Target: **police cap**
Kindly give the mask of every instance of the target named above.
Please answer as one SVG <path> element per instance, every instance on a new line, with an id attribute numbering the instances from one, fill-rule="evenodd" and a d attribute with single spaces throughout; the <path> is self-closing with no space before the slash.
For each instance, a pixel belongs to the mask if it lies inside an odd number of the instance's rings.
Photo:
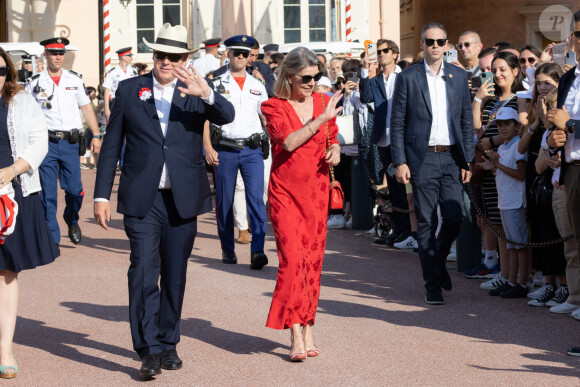
<path id="1" fill-rule="evenodd" d="M 133 55 L 131 51 L 132 51 L 132 47 L 124 47 L 126 48 L 122 48 L 116 51 L 119 57 L 125 56 L 126 55 L 131 56 Z"/>
<path id="2" fill-rule="evenodd" d="M 278 52 L 279 48 L 279 45 L 277 44 L 268 44 L 264 46 L 263 47 L 264 52 L 269 52 L 267 51 L 274 52 Z"/>
<path id="3" fill-rule="evenodd" d="M 256 42 L 254 38 L 250 36 L 246 35 L 237 35 L 230 38 L 224 41 L 226 47 L 231 50 L 243 50 L 250 51 L 251 48 Z"/>
<path id="4" fill-rule="evenodd" d="M 219 46 L 220 42 L 221 42 L 221 38 L 217 37 L 219 38 L 214 38 L 206 40 L 202 42 L 205 46 L 205 48 L 210 48 Z"/>
<path id="5" fill-rule="evenodd" d="M 44 40 L 40 42 L 40 45 L 44 46 L 45 50 L 52 52 L 56 52 L 65 53 L 66 51 L 66 45 L 70 45 L 70 41 L 66 38 L 60 37 L 54 37 L 56 38 L 51 38 Z"/>
<path id="6" fill-rule="evenodd" d="M 32 63 L 32 57 L 29 55 L 22 55 L 21 57 L 23 62 L 26 63 Z"/>

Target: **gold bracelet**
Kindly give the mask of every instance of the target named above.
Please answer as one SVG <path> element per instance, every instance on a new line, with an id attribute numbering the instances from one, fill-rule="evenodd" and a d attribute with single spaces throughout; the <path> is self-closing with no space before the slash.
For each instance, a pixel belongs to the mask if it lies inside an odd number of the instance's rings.
<path id="1" fill-rule="evenodd" d="M 18 177 L 19 173 L 19 171 L 16 167 L 15 165 L 11 165 L 12 170 L 13 169 L 15 176 L 16 177 Z"/>

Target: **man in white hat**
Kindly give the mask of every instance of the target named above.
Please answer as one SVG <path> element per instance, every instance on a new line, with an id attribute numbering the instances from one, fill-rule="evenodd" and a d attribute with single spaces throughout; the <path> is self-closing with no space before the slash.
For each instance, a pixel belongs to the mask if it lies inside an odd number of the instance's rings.
<path id="1" fill-rule="evenodd" d="M 222 96 L 214 92 L 211 85 L 191 66 L 185 67 L 188 55 L 193 52 L 187 45 L 187 31 L 185 27 L 166 24 L 161 28 L 154 43 L 143 40 L 153 51 L 153 72 L 122 81 L 119 85 L 99 161 L 94 194 L 94 213 L 97 221 L 105 230 L 110 219 L 109 200 L 114 179 L 116 166 L 124 139 L 126 140 L 125 159 L 118 191 L 118 212 L 124 215 L 124 226 L 131 246 L 130 265 L 128 273 L 130 324 L 134 349 L 142 359 L 141 376 L 150 377 L 161 373 L 161 369 L 174 370 L 181 368 L 182 363 L 175 350 L 180 338 L 179 326 L 186 280 L 187 261 L 191 253 L 197 229 L 197 216 L 212 210 L 211 195 L 206 174 L 202 145 L 203 125 L 206 120 L 222 125 L 232 122 L 235 115 L 233 106 Z"/>

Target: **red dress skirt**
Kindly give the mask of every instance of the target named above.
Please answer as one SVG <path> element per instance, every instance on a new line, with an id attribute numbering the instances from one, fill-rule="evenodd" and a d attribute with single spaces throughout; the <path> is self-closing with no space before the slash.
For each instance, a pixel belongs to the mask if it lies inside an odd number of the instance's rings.
<path id="1" fill-rule="evenodd" d="M 293 152 L 286 151 L 281 147 L 288 135 L 304 126 L 292 106 L 286 99 L 272 98 L 261 105 L 262 112 L 268 120 L 267 128 L 271 139 L 273 159 L 268 193 L 270 216 L 274 231 L 279 259 L 277 281 L 266 326 L 275 329 L 286 329 L 297 323 L 303 326 L 310 320 L 314 322 L 319 298 L 321 273 L 326 241 L 330 183 L 328 173 L 328 165 L 325 161 L 327 134 L 326 125 L 321 126 L 316 134 Z M 313 119 L 324 112 L 320 94 L 315 93 L 313 97 Z M 328 121 L 331 143 L 338 143 L 337 138 L 338 129 L 334 119 Z M 330 98 L 323 94 L 326 106 Z"/>

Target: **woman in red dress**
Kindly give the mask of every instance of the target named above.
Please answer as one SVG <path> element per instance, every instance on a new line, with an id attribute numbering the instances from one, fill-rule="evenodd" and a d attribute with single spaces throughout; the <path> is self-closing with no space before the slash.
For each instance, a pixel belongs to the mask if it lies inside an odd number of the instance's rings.
<path id="1" fill-rule="evenodd" d="M 301 361 L 308 357 L 316 356 L 320 353 L 314 344 L 312 330 L 319 298 L 321 270 L 326 241 L 330 183 L 328 165 L 337 165 L 340 160 L 340 148 L 336 138 L 338 131 L 334 118 L 343 107 L 335 107 L 342 94 L 338 93 L 331 98 L 324 94 L 313 93 L 313 88 L 322 75 L 320 69 L 321 63 L 314 53 L 302 46 L 290 52 L 281 64 L 275 86 L 276 96 L 263 103 L 261 109 L 268 121 L 267 126 L 271 141 L 273 158 L 269 188 L 270 215 L 275 235 L 279 260 L 277 282 L 266 326 L 275 329 L 291 329 L 291 341 L 290 360 Z M 327 140 L 329 136 L 331 145 L 328 150 Z"/>

